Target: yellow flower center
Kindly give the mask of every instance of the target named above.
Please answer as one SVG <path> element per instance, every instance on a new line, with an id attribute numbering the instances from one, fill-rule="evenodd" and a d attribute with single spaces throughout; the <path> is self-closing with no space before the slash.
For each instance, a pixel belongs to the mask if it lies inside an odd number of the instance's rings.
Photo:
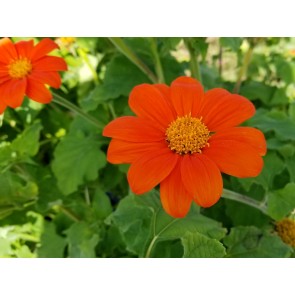
<path id="1" fill-rule="evenodd" d="M 209 145 L 208 141 L 210 132 L 207 127 L 203 122 L 202 124 L 202 118 L 195 118 L 190 115 L 185 115 L 187 116 L 179 117 L 169 125 L 166 131 L 166 140 L 170 149 L 176 153 L 182 155 L 198 153 L 202 153 L 202 148 Z"/>
<path id="2" fill-rule="evenodd" d="M 286 218 L 276 223 L 276 230 L 278 234 L 285 243 L 295 247 L 295 221 L 291 219 Z"/>
<path id="3" fill-rule="evenodd" d="M 26 77 L 32 70 L 32 65 L 30 60 L 26 58 L 21 58 L 16 60 L 15 60 L 9 64 L 8 68 L 8 72 L 11 78 L 18 79 L 20 79 Z"/>

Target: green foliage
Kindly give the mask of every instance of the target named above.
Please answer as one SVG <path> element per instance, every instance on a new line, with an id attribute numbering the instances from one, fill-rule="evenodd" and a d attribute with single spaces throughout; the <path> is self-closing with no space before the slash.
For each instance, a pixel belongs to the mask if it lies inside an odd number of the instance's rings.
<path id="1" fill-rule="evenodd" d="M 224 249 L 218 241 L 225 235 L 225 229 L 218 223 L 195 212 L 191 212 L 187 217 L 180 219 L 175 219 L 168 215 L 164 212 L 159 201 L 159 194 L 155 190 L 143 196 L 136 196 L 132 195 L 124 198 L 120 203 L 117 209 L 106 221 L 110 224 L 114 224 L 119 230 L 126 245 L 127 250 L 142 257 L 149 256 L 153 257 L 153 248 L 158 241 L 175 240 L 180 239 L 183 246 L 184 257 L 220 257 L 225 254 Z"/>
<path id="2" fill-rule="evenodd" d="M 224 238 L 224 243 L 227 248 L 227 257 L 238 258 L 238 257 L 243 258 L 281 258 L 290 257 L 292 252 L 292 248 L 283 243 L 281 239 L 276 235 L 265 230 L 259 229 L 253 226 L 245 227 L 241 226 L 239 227 L 232 228 L 230 234 Z"/>
<path id="3" fill-rule="evenodd" d="M 99 149 L 101 145 L 96 135 L 91 133 L 84 129 L 72 129 L 60 142 L 55 150 L 55 157 L 52 163 L 52 168 L 58 182 L 59 189 L 66 195 L 70 194 L 77 190 L 78 186 L 84 183 L 84 181 L 88 181 L 95 180 L 98 175 L 98 170 L 102 168 L 106 165 L 106 161 L 105 154 Z"/>
<path id="4" fill-rule="evenodd" d="M 277 190 L 270 193 L 268 200 L 268 214 L 273 218 L 276 220 L 280 220 L 281 219 L 292 212 L 294 210 L 295 204 L 295 183 L 288 183 L 283 189 Z"/>
<path id="5" fill-rule="evenodd" d="M 127 55 L 121 51 L 107 38 L 78 38 L 71 44 L 59 43 L 61 50 L 54 54 L 60 54 L 67 62 L 69 70 L 62 74 L 62 87 L 55 91 L 69 103 L 75 105 L 77 109 L 68 109 L 54 102 L 47 105 L 40 104 L 26 98 L 20 108 L 15 109 L 7 108 L 0 122 L 0 257 L 207 257 L 294 257 L 294 249 L 285 244 L 276 233 L 274 223 L 286 217 L 294 218 L 295 198 L 295 90 L 294 38 L 186 38 L 177 37 L 173 38 L 121 38 L 125 44 L 157 81 L 165 80 L 168 85 L 177 77 L 194 73 L 191 68 L 190 55 L 198 62 L 204 90 L 221 87 L 231 92 L 235 89 L 242 95 L 252 101 L 256 108 L 255 116 L 242 124 L 260 129 L 264 134 L 267 141 L 267 154 L 263 157 L 264 166 L 260 175 L 253 178 L 239 178 L 223 175 L 224 188 L 248 197 L 248 204 L 222 198 L 218 203 L 209 208 L 200 208 L 194 204 L 186 218 L 175 219 L 166 214 L 162 209 L 157 188 L 141 196 L 131 195 L 127 179 L 129 164 L 115 165 L 107 163 L 107 150 L 110 139 L 102 136 L 102 127 L 119 116 L 133 115 L 128 105 L 128 97 L 134 86 L 144 83 L 154 83 L 152 77 Z M 250 46 L 253 50 L 248 66 L 243 64 Z M 96 123 L 85 120 L 85 116 L 92 116 Z M 244 65 L 245 72 L 239 78 L 240 70 Z M 79 116 L 79 110 L 84 112 L 84 117 Z"/>
<path id="6" fill-rule="evenodd" d="M 95 251 L 95 247 L 99 240 L 99 236 L 96 232 L 96 228 L 90 227 L 87 223 L 83 222 L 79 222 L 73 224 L 70 228 L 65 231 L 67 236 L 69 257 L 76 258 L 96 258 Z"/>
<path id="7" fill-rule="evenodd" d="M 63 258 L 64 256 L 64 252 L 66 244 L 66 240 L 62 237 L 56 233 L 56 231 L 54 223 L 45 222 L 43 232 L 40 240 L 41 246 L 38 250 L 38 257 L 51 258 Z"/>
<path id="8" fill-rule="evenodd" d="M 234 51 L 238 51 L 242 43 L 243 39 L 244 38 L 233 37 L 235 38 L 229 37 L 222 37 L 221 39 L 220 37 L 220 42 L 221 46 L 228 48 L 229 48 Z"/>

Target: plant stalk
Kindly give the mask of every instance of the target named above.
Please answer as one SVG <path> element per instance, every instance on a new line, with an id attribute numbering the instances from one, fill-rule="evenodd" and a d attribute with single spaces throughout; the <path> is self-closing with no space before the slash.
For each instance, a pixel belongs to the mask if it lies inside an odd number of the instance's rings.
<path id="1" fill-rule="evenodd" d="M 255 208 L 261 211 L 262 213 L 267 214 L 267 208 L 264 202 L 260 202 L 241 194 L 225 189 L 223 189 L 223 192 L 222 197 L 227 199 L 236 201 L 247 205 Z"/>
<path id="2" fill-rule="evenodd" d="M 104 128 L 103 124 L 98 121 L 93 117 L 90 115 L 86 113 L 81 109 L 66 99 L 59 95 L 55 93 L 53 93 L 53 101 L 58 104 L 77 114 L 82 117 L 90 123 L 96 126 L 97 128 L 102 129 Z"/>
<path id="3" fill-rule="evenodd" d="M 196 78 L 201 83 L 202 83 L 202 79 L 200 69 L 199 64 L 197 60 L 197 56 L 195 50 L 192 45 L 190 39 L 191 38 L 185 38 L 184 41 L 187 48 L 189 52 L 190 56 L 190 67 L 192 75 L 192 77 Z"/>
<path id="4" fill-rule="evenodd" d="M 238 74 L 237 82 L 236 83 L 233 90 L 233 93 L 239 93 L 240 88 L 243 77 L 246 75 L 251 58 L 253 53 L 253 49 L 254 49 L 252 45 L 250 45 L 250 46 L 244 57 L 242 65 Z"/>
<path id="5" fill-rule="evenodd" d="M 165 83 L 165 79 L 162 65 L 161 60 L 159 55 L 157 46 L 157 42 L 156 38 L 152 37 L 150 38 L 151 50 L 154 58 L 155 64 L 155 68 L 159 83 Z"/>
<path id="6" fill-rule="evenodd" d="M 109 39 L 120 52 L 122 53 L 133 63 L 144 73 L 148 76 L 148 77 L 153 83 L 157 83 L 158 82 L 157 78 L 154 74 L 148 67 L 133 51 L 123 40 L 122 38 L 118 37 L 109 37 Z"/>

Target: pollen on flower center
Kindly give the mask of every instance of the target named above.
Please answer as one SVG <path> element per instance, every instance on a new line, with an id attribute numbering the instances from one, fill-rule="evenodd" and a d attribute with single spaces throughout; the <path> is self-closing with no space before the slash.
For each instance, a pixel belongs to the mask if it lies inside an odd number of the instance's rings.
<path id="1" fill-rule="evenodd" d="M 276 230 L 278 234 L 285 243 L 295 247 L 295 221 L 291 219 L 287 218 L 284 219 L 276 223 Z"/>
<path id="2" fill-rule="evenodd" d="M 26 58 L 21 58 L 11 62 L 8 67 L 8 72 L 11 78 L 18 79 L 20 79 L 26 77 L 32 70 L 32 65 L 30 60 Z"/>
<path id="3" fill-rule="evenodd" d="M 202 118 L 195 118 L 190 115 L 185 115 L 187 116 L 179 117 L 169 125 L 166 131 L 166 140 L 170 149 L 176 153 L 183 155 L 197 153 L 201 153 L 203 148 L 207 145 L 209 145 L 208 140 L 210 137 L 210 132 L 207 127 L 202 121 Z"/>

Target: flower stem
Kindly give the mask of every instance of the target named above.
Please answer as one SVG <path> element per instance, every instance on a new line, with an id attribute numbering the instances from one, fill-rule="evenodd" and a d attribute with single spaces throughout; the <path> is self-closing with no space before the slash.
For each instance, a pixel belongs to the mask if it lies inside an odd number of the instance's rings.
<path id="1" fill-rule="evenodd" d="M 156 38 L 151 37 L 150 39 L 151 49 L 155 62 L 155 68 L 159 83 L 165 83 L 165 79 L 164 74 L 160 57 L 158 51 L 157 46 L 157 42 Z"/>
<path id="2" fill-rule="evenodd" d="M 253 47 L 251 44 L 250 46 L 246 53 L 245 54 L 242 65 L 238 74 L 237 82 L 236 83 L 233 90 L 233 93 L 239 93 L 240 88 L 243 77 L 246 75 L 248 68 L 253 52 Z"/>
<path id="3" fill-rule="evenodd" d="M 223 192 L 222 197 L 228 199 L 236 201 L 247 205 L 255 208 L 261 211 L 262 213 L 267 214 L 267 208 L 264 202 L 259 202 L 249 197 L 232 191 L 225 189 L 223 189 Z"/>
<path id="4" fill-rule="evenodd" d="M 159 236 L 154 236 L 154 237 L 149 245 L 149 246 L 146 253 L 145 258 L 150 258 L 151 253 L 155 243 L 158 237 Z"/>
<path id="5" fill-rule="evenodd" d="M 199 63 L 198 63 L 196 54 L 195 50 L 192 45 L 191 42 L 190 38 L 185 38 L 184 41 L 187 48 L 189 52 L 190 56 L 190 67 L 192 75 L 192 77 L 196 78 L 197 79 L 202 83 L 202 79 L 200 71 Z"/>
<path id="6" fill-rule="evenodd" d="M 63 206 L 59 206 L 59 208 L 61 211 L 62 212 L 69 218 L 75 222 L 79 222 L 80 220 L 72 211 L 67 208 Z"/>
<path id="7" fill-rule="evenodd" d="M 109 39 L 121 53 L 122 53 L 133 63 L 144 73 L 148 76 L 148 78 L 154 83 L 158 83 L 157 78 L 154 74 L 148 67 L 133 51 L 123 40 L 122 38 L 118 37 L 109 37 Z"/>
<path id="8" fill-rule="evenodd" d="M 79 115 L 89 122 L 97 127 L 97 128 L 102 129 L 104 128 L 103 124 L 90 115 L 86 113 L 81 109 L 66 99 L 59 95 L 55 93 L 53 93 L 53 101 L 58 104 Z"/>

